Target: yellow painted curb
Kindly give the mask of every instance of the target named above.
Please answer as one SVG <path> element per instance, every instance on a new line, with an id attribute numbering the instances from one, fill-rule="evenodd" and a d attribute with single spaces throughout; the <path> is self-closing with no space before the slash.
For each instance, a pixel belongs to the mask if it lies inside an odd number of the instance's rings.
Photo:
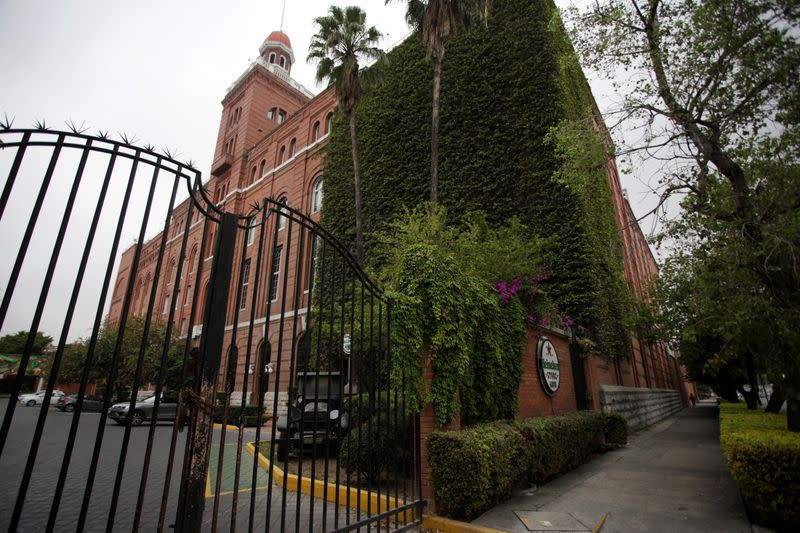
<path id="1" fill-rule="evenodd" d="M 609 514 L 607 511 L 601 518 L 600 520 L 595 526 L 592 531 L 592 533 L 600 533 Z"/>
<path id="2" fill-rule="evenodd" d="M 437 530 L 446 533 L 507 533 L 503 530 L 494 529 L 454 520 L 438 516 L 428 515 L 423 515 L 422 527 L 424 528 Z"/>
<path id="3" fill-rule="evenodd" d="M 304 476 L 300 480 L 296 474 L 286 474 L 279 466 L 272 465 L 272 472 L 274 483 L 282 488 L 285 484 L 287 489 L 296 492 L 311 495 L 313 486 L 313 497 L 347 506 L 349 491 L 349 506 L 354 509 L 359 507 L 363 510 L 378 513 L 404 506 L 406 502 L 403 500 L 358 489 L 339 486 L 337 491 L 337 485 L 319 480 L 313 480 Z M 413 508 L 398 512 L 391 520 L 409 522 L 413 520 L 414 512 Z M 270 468 L 269 459 L 259 452 L 257 457 L 260 466 L 269 474 Z M 252 457 L 256 453 L 254 443 L 246 443 L 246 450 Z"/>
<path id="4" fill-rule="evenodd" d="M 228 431 L 238 431 L 238 426 L 227 424 L 223 426 L 223 424 L 217 423 L 213 423 L 213 428 L 216 429 L 223 429 L 223 427 Z"/>

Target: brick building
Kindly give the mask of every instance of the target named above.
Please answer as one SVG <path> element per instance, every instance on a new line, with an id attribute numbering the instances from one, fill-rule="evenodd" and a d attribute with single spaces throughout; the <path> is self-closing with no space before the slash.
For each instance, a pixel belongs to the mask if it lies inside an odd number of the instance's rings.
<path id="1" fill-rule="evenodd" d="M 336 100 L 331 88 L 315 96 L 291 78 L 291 69 L 295 59 L 288 35 L 273 31 L 259 48 L 260 55 L 228 89 L 222 101 L 222 114 L 210 177 L 206 187 L 215 204 L 226 211 L 247 214 L 249 206 L 271 196 L 318 221 L 323 191 L 323 152 L 331 127 Z M 199 339 L 210 269 L 205 267 L 199 280 L 197 274 L 199 264 L 209 265 L 213 248 L 213 231 L 207 236 L 205 249 L 200 249 L 203 238 L 202 220 L 188 221 L 189 199 L 174 209 L 165 251 L 161 279 L 152 283 L 161 240 L 160 233 L 142 245 L 140 264 L 135 275 L 131 313 L 141 315 L 147 312 L 151 287 L 156 287 L 154 318 L 167 318 L 172 298 L 178 290 L 174 320 L 179 336 L 189 336 L 195 344 Z M 237 311 L 234 297 L 228 302 L 225 347 L 234 343 L 239 347 L 238 376 L 250 376 L 248 391 L 255 390 L 258 373 L 244 366 L 244 348 L 247 342 L 247 325 L 254 313 L 255 324 L 260 327 L 252 343 L 258 352 L 269 348 L 274 362 L 277 349 L 275 328 L 266 328 L 267 321 L 277 321 L 282 306 L 288 316 L 299 316 L 298 338 L 281 343 L 281 356 L 286 361 L 302 334 L 309 296 L 308 290 L 286 295 L 288 301 L 280 302 L 277 294 L 266 294 L 271 284 L 262 282 L 257 307 L 253 310 L 247 288 L 255 272 L 257 231 L 253 231 L 239 246 L 245 246 L 244 281 L 239 291 L 246 295 Z M 633 360 L 610 363 L 599 359 L 586 361 L 585 376 L 593 407 L 599 408 L 599 388 L 601 384 L 679 389 L 684 398 L 688 396 L 681 382 L 679 365 L 662 344 L 651 346 L 632 338 Z M 617 226 L 621 228 L 625 278 L 636 296 L 641 297 L 646 279 L 657 274 L 657 266 L 621 187 L 614 160 L 608 162 L 606 169 L 613 195 Z M 119 319 L 137 245 L 122 254 L 109 313 L 110 322 Z M 185 231 L 188 235 L 185 267 L 177 280 L 177 262 Z M 301 286 L 308 289 L 311 267 L 310 263 L 299 272 Z M 198 284 L 200 301 L 193 324 L 189 323 L 195 290 Z M 282 254 L 285 232 L 278 231 L 275 255 Z M 548 411 L 531 404 L 522 407 L 533 415 Z M 289 364 L 283 364 L 281 383 L 288 383 Z M 557 412 L 573 409 L 558 399 Z M 305 242 L 305 257 L 311 257 L 311 242 Z M 298 275 L 291 271 L 276 273 L 278 278 Z M 234 320 L 242 325 L 233 340 Z M 267 277 L 267 261 L 263 261 L 261 276 Z M 232 396 L 235 402 L 242 396 L 240 392 Z M 236 390 L 241 392 L 242 382 L 238 380 Z M 598 111 L 598 128 L 603 123 Z M 270 337 L 265 344 L 264 332 Z M 535 370 L 526 369 L 526 376 Z M 571 404 L 575 402 L 573 390 Z"/>

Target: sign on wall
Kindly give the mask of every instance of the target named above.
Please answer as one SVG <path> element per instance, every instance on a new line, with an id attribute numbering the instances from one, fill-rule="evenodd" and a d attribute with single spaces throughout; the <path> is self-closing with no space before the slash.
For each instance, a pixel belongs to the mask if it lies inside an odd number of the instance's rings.
<path id="1" fill-rule="evenodd" d="M 545 392 L 548 396 L 552 396 L 558 391 L 560 384 L 560 364 L 557 352 L 555 347 L 547 337 L 542 336 L 539 340 L 537 354 L 537 364 L 540 381 Z"/>

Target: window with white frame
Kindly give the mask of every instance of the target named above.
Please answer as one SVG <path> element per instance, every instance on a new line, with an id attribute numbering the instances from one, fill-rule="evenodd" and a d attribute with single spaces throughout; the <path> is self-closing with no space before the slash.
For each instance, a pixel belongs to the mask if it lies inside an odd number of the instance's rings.
<path id="1" fill-rule="evenodd" d="M 189 284 L 186 289 L 186 291 L 184 297 L 184 307 L 188 306 L 191 292 L 191 284 Z"/>
<path id="2" fill-rule="evenodd" d="M 323 199 L 323 178 L 324 177 L 320 176 L 315 183 L 312 192 L 312 208 L 311 212 L 315 213 L 321 210 Z"/>
<path id="3" fill-rule="evenodd" d="M 270 282 L 270 290 L 269 297 L 270 301 L 277 301 L 278 287 L 280 278 L 280 274 L 282 258 L 282 246 L 278 246 L 274 248 L 272 264 L 272 274 Z"/>
<path id="4" fill-rule="evenodd" d="M 286 226 L 286 219 L 287 221 L 286 212 L 281 206 L 278 210 L 278 217 L 277 222 L 278 230 L 283 230 Z M 284 197 L 278 201 L 283 206 L 288 205 L 286 197 Z"/>
<path id="5" fill-rule="evenodd" d="M 180 302 L 180 288 L 176 288 L 175 306 L 175 310 L 177 310 L 179 306 Z"/>
<path id="6" fill-rule="evenodd" d="M 165 295 L 163 305 L 162 314 L 165 315 L 168 313 L 169 309 L 169 304 L 170 300 L 169 295 L 170 294 Z"/>
<path id="7" fill-rule="evenodd" d="M 285 121 L 287 117 L 287 112 L 281 109 L 278 112 L 278 123 L 281 124 Z"/>
<path id="8" fill-rule="evenodd" d="M 246 235 L 246 242 L 247 246 L 252 245 L 254 241 L 255 229 L 255 217 L 248 218 L 246 223 L 248 228 Z"/>
<path id="9" fill-rule="evenodd" d="M 247 259 L 243 265 L 242 278 L 242 282 L 240 292 L 240 310 L 246 309 L 247 305 L 247 296 L 249 284 L 250 267 L 251 263 L 251 259 Z"/>

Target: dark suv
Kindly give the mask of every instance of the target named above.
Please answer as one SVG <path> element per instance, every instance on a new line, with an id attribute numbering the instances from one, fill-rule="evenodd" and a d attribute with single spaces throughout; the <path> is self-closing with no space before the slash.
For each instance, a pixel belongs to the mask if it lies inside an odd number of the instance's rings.
<path id="1" fill-rule="evenodd" d="M 349 417 L 342 409 L 342 401 L 344 388 L 340 372 L 299 372 L 297 376 L 297 397 L 289 404 L 288 415 L 280 416 L 277 421 L 278 436 L 277 441 L 278 460 L 284 460 L 289 450 L 297 450 L 300 454 L 303 448 L 314 444 L 335 447 L 347 433 Z"/>

